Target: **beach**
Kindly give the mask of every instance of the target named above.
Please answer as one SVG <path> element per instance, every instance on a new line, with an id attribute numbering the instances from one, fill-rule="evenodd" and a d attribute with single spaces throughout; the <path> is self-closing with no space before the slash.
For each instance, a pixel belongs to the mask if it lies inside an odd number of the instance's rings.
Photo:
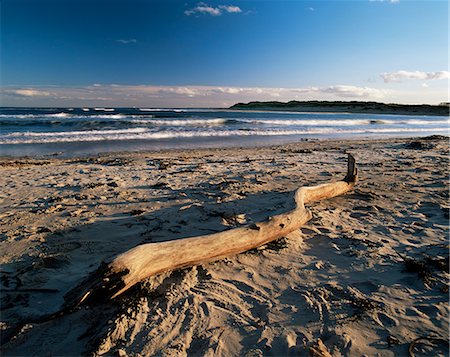
<path id="1" fill-rule="evenodd" d="M 1 8 L 0 165 L 0 356 L 238 357 L 283 356 L 342 357 L 450 356 L 450 165 L 450 113 L 448 53 L 448 3 L 444 1 L 371 0 L 367 1 L 195 1 L 131 0 L 103 1 L 3 0 Z"/>
<path id="2" fill-rule="evenodd" d="M 0 159 L 0 199 L 1 239 L 0 243 L 3 356 L 79 355 L 110 356 L 198 356 L 263 356 L 312 355 L 323 356 L 407 356 L 409 348 L 417 355 L 448 355 L 449 321 L 448 288 L 449 270 L 449 138 L 436 135 L 413 138 L 303 140 L 280 145 L 212 148 L 196 148 L 149 151 L 104 153 L 96 155 L 28 157 L 4 157 Z M 79 307 L 67 313 L 47 319 L 40 318 L 58 311 L 64 303 L 64 295 L 75 287 L 102 263 L 140 244 L 204 235 L 251 224 L 288 209 L 291 193 L 298 188 L 343 179 L 346 171 L 346 152 L 355 156 L 359 171 L 359 182 L 349 194 L 307 205 L 314 216 L 305 226 L 285 237 L 256 249 L 214 262 L 167 273 L 148 279 L 116 299 Z"/>

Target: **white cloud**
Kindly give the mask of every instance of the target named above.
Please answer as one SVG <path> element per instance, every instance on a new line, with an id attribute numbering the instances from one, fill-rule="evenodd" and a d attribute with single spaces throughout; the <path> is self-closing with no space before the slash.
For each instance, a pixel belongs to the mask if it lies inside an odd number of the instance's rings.
<path id="1" fill-rule="evenodd" d="M 371 2 L 388 2 L 392 4 L 394 3 L 398 3 L 401 1 L 399 0 L 368 0 Z"/>
<path id="2" fill-rule="evenodd" d="M 386 96 L 388 92 L 384 90 L 380 90 L 375 88 L 365 87 L 361 87 L 349 85 L 333 85 L 335 86 L 319 87 L 312 87 L 297 89 L 292 89 L 293 92 L 302 93 L 308 93 L 312 94 L 314 93 L 329 94 L 337 97 L 344 98 L 358 98 L 367 99 L 369 98 L 376 99 L 382 98 Z"/>
<path id="3" fill-rule="evenodd" d="M 450 72 L 448 71 L 429 72 L 417 71 L 405 71 L 401 70 L 396 72 L 384 73 L 380 75 L 386 83 L 393 82 L 400 82 L 405 79 L 422 80 L 429 80 L 450 79 Z"/>
<path id="4" fill-rule="evenodd" d="M 220 5 L 219 8 L 226 12 L 231 13 L 239 13 L 243 11 L 238 6 L 234 6 Z"/>
<path id="5" fill-rule="evenodd" d="M 447 87 L 419 89 L 413 88 L 394 89 L 347 85 L 314 86 L 290 88 L 276 87 L 205 86 L 170 86 L 106 84 L 96 85 L 92 84 L 87 86 L 71 87 L 54 86 L 26 87 L 0 87 L 0 97 L 2 106 L 95 106 L 130 107 L 134 106 L 151 107 L 217 107 L 227 103 L 233 104 L 239 102 L 277 100 L 281 101 L 300 100 L 354 100 L 408 103 L 436 103 L 447 101 Z"/>
<path id="6" fill-rule="evenodd" d="M 324 94 L 342 98 L 381 98 L 387 95 L 387 91 L 368 87 L 362 87 L 347 85 L 338 85 L 322 87 L 286 88 L 264 87 L 233 87 L 211 86 L 164 86 L 142 85 L 118 85 L 116 84 L 106 85 L 95 84 L 90 86 L 73 88 L 54 88 L 52 93 L 33 89 L 16 89 L 8 91 L 17 95 L 26 96 L 48 96 L 52 95 L 55 99 L 81 98 L 85 99 L 91 97 L 97 99 L 125 98 L 124 97 L 137 99 L 148 98 L 173 98 L 228 97 L 247 97 L 251 99 L 253 97 L 262 99 L 279 98 L 291 99 L 299 94 L 317 96 L 317 94 Z"/>
<path id="7" fill-rule="evenodd" d="M 423 90 L 399 90 L 361 86 L 347 85 L 314 86 L 293 88 L 273 87 L 205 86 L 169 86 L 104 84 L 97 86 L 93 85 L 78 87 L 65 87 L 51 86 L 35 88 L 30 87 L 22 88 L 3 88 L 3 105 L 26 104 L 30 106 L 52 106 L 56 105 L 79 106 L 142 106 L 169 107 L 175 106 L 186 107 L 211 107 L 220 106 L 222 102 L 233 103 L 258 100 L 256 101 L 277 100 L 281 101 L 298 100 L 353 100 L 397 102 L 438 103 L 444 101 L 447 95 L 447 89 L 426 89 L 427 96 L 418 97 L 419 92 L 424 94 Z"/>
<path id="8" fill-rule="evenodd" d="M 3 93 L 4 94 L 12 96 L 21 97 L 46 97 L 51 96 L 50 92 L 33 89 L 28 88 L 25 88 L 21 89 L 6 89 L 2 91 Z"/>
<path id="9" fill-rule="evenodd" d="M 115 41 L 123 44 L 137 43 L 137 40 L 133 38 L 131 39 L 119 39 Z"/>
<path id="10" fill-rule="evenodd" d="M 315 9 L 312 7 L 308 7 L 304 9 L 307 11 L 311 11 L 312 13 Z"/>
<path id="11" fill-rule="evenodd" d="M 51 92 L 28 88 L 22 88 L 4 90 L 10 95 L 24 97 L 49 97 L 53 100 L 77 100 L 100 101 L 123 101 L 125 97 L 127 101 L 143 101 L 151 99 L 171 101 L 186 100 L 190 99 L 194 103 L 213 102 L 251 100 L 271 100 L 275 99 L 286 100 L 291 100 L 296 98 L 313 99 L 354 98 L 371 99 L 382 98 L 386 96 L 387 92 L 379 89 L 346 85 L 340 85 L 321 87 L 287 88 L 265 87 L 234 87 L 212 86 L 164 86 L 142 85 L 102 85 L 94 84 L 89 86 L 79 87 L 53 87 Z"/>
<path id="12" fill-rule="evenodd" d="M 330 93 L 340 97 L 349 98 L 370 98 L 368 97 L 377 98 L 382 98 L 386 95 L 385 91 L 373 88 L 367 87 L 360 87 L 348 85 L 337 85 L 335 86 L 330 86 L 325 88 L 321 88 L 319 91 L 323 93 Z"/>
<path id="13" fill-rule="evenodd" d="M 185 15 L 190 16 L 196 14 L 208 14 L 212 16 L 219 16 L 223 14 L 224 13 L 241 13 L 242 11 L 239 6 L 227 5 L 220 5 L 216 7 L 211 6 L 204 3 L 198 3 L 197 6 L 189 10 L 184 11 Z"/>

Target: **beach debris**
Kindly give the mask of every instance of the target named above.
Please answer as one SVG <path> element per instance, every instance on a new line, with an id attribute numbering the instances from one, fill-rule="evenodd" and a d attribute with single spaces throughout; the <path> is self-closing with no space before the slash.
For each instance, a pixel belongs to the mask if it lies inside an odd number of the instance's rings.
<path id="1" fill-rule="evenodd" d="M 449 351 L 449 347 L 448 340 L 442 338 L 429 336 L 421 337 L 416 339 L 411 342 L 408 348 L 408 352 L 410 357 L 415 357 L 415 350 L 418 349 L 418 346 L 422 345 L 422 347 L 428 347 L 427 351 L 426 351 L 428 355 L 439 355 L 436 353 L 432 353 L 429 348 L 439 348 L 439 346 L 443 353 L 444 351 L 443 355 L 448 355 Z"/>
<path id="2" fill-rule="evenodd" d="M 298 229 L 313 217 L 311 211 L 305 208 L 306 204 L 341 195 L 349 191 L 355 186 L 357 179 L 357 169 L 354 157 L 348 153 L 348 163 L 347 174 L 343 180 L 310 187 L 301 187 L 294 192 L 295 209 L 272 217 L 264 221 L 253 223 L 249 225 L 211 234 L 156 243 L 148 243 L 137 246 L 121 254 L 108 263 L 104 263 L 85 280 L 65 295 L 65 309 L 85 303 L 113 299 L 120 295 L 135 285 L 154 275 L 218 260 L 256 248 L 281 238 Z"/>
<path id="3" fill-rule="evenodd" d="M 130 211 L 130 215 L 135 216 L 139 216 L 147 212 L 144 210 L 139 209 L 135 209 L 135 210 Z"/>
<path id="4" fill-rule="evenodd" d="M 95 164 L 109 166 L 123 166 L 129 164 L 131 160 L 124 158 L 116 158 L 100 157 L 98 158 L 85 158 L 70 160 L 66 163 L 71 163 L 71 164 L 75 163 L 84 164 Z"/>
<path id="5" fill-rule="evenodd" d="M 432 136 L 423 137 L 405 144 L 405 148 L 409 149 L 422 150 L 427 150 L 434 149 L 437 145 L 438 144 L 432 142 L 447 140 L 447 142 L 450 138 L 448 136 L 438 135 L 430 135 Z"/>
<path id="6" fill-rule="evenodd" d="M 429 135 L 431 136 L 422 137 L 421 140 L 429 140 L 440 141 L 444 140 L 448 141 L 450 138 L 449 136 L 441 135 Z"/>
<path id="7" fill-rule="evenodd" d="M 154 160 L 149 160 L 148 163 L 149 166 L 157 166 L 155 167 L 159 170 L 165 170 L 170 168 L 173 164 L 171 161 L 166 161 L 162 159 L 152 159 Z"/>
<path id="8" fill-rule="evenodd" d="M 46 160 L 32 159 L 34 160 L 13 160 L 15 161 L 3 159 L 1 160 L 0 161 L 0 167 L 12 167 L 33 166 L 42 166 L 51 164 L 51 162 Z"/>
<path id="9" fill-rule="evenodd" d="M 444 257 L 440 256 L 433 257 L 427 255 L 421 259 L 417 259 L 405 256 L 396 251 L 397 255 L 403 260 L 404 264 L 405 271 L 411 273 L 416 273 L 423 280 L 424 284 L 428 286 L 437 280 L 436 277 L 435 271 L 449 273 L 449 256 Z"/>
<path id="10" fill-rule="evenodd" d="M 413 141 L 405 145 L 405 148 L 409 149 L 422 150 L 427 150 L 435 148 L 436 145 L 428 142 L 418 141 Z"/>

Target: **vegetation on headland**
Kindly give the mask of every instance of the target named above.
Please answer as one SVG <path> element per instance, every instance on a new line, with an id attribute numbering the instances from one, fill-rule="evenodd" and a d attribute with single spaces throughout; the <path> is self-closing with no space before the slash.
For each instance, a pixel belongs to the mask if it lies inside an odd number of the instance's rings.
<path id="1" fill-rule="evenodd" d="M 287 102 L 271 101 L 261 102 L 257 101 L 253 101 L 248 103 L 237 103 L 228 109 L 245 110 L 273 110 L 292 111 L 315 112 L 338 112 L 359 113 L 382 114 L 417 115 L 430 115 L 449 116 L 450 103 L 442 103 L 438 105 L 428 105 L 424 104 L 416 105 L 397 104 L 374 102 L 352 101 L 291 101 Z"/>

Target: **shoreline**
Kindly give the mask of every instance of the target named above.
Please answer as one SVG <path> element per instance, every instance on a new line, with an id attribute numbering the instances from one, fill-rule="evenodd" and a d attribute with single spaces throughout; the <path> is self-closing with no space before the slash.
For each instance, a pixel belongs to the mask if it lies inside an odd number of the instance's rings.
<path id="1" fill-rule="evenodd" d="M 157 146 L 159 143 L 152 142 L 149 144 L 154 144 L 154 148 L 148 148 L 148 144 L 140 149 L 132 148 L 139 145 L 134 141 L 111 142 L 109 145 L 104 142 L 97 143 L 93 142 L 68 143 L 52 144 L 29 144 L 5 145 L 6 146 L 17 147 L 17 155 L 13 153 L 9 155 L 4 155 L 2 151 L 2 145 L 0 145 L 0 160 L 17 159 L 44 159 L 59 158 L 63 159 L 80 157 L 109 156 L 131 154 L 145 154 L 166 152 L 173 151 L 182 153 L 200 150 L 224 150 L 269 148 L 297 144 L 302 145 L 307 143 L 352 142 L 379 142 L 392 141 L 425 140 L 429 138 L 437 137 L 450 139 L 448 135 L 424 133 L 420 136 L 395 136 L 391 137 L 384 135 L 369 137 L 365 136 L 357 137 L 359 136 L 339 138 L 334 137 L 324 138 L 309 138 L 301 137 L 296 139 L 285 137 L 278 140 L 268 137 L 273 142 L 264 142 L 261 137 L 256 140 L 241 140 L 241 138 L 233 138 L 232 140 L 224 141 L 219 145 L 208 142 L 203 143 L 193 142 L 189 144 L 182 143 L 179 147 L 173 147 L 173 143 L 165 147 Z M 35 146 L 48 147 L 43 153 L 31 155 L 19 153 L 22 151 L 29 151 L 34 152 Z M 91 148 L 97 146 L 101 148 L 92 150 L 92 153 L 85 153 Z M 71 153 L 71 144 L 74 144 L 75 153 Z M 123 145 L 122 149 L 115 149 L 115 147 Z M 66 151 L 57 150 L 64 148 Z M 29 150 L 24 150 L 25 146 Z"/>
<path id="2" fill-rule="evenodd" d="M 0 158 L 0 220 L 0 251 L 2 299 L 1 330 L 13 337 L 1 348 L 4 356 L 36 355 L 153 355 L 164 350 L 167 356 L 191 354 L 213 355 L 219 343 L 224 354 L 235 355 L 271 353 L 275 355 L 306 354 L 320 339 L 332 354 L 369 355 L 404 355 L 413 341 L 419 337 L 433 335 L 447 342 L 449 317 L 448 298 L 448 169 L 450 145 L 447 137 L 370 140 L 326 140 L 247 148 L 168 150 L 156 152 L 119 153 L 70 158 Z M 13 328 L 21 321 L 31 321 L 58 309 L 64 301 L 64 294 L 72 289 L 102 263 L 137 245 L 208 234 L 257 222 L 289 209 L 290 195 L 296 188 L 342 179 L 346 168 L 346 150 L 355 155 L 359 168 L 359 180 L 354 190 L 347 195 L 308 205 L 314 218 L 294 234 L 255 250 L 210 263 L 150 279 L 114 302 L 100 302 L 44 323 L 30 323 L 18 331 Z M 402 257 L 410 259 L 416 269 L 409 269 Z"/>

